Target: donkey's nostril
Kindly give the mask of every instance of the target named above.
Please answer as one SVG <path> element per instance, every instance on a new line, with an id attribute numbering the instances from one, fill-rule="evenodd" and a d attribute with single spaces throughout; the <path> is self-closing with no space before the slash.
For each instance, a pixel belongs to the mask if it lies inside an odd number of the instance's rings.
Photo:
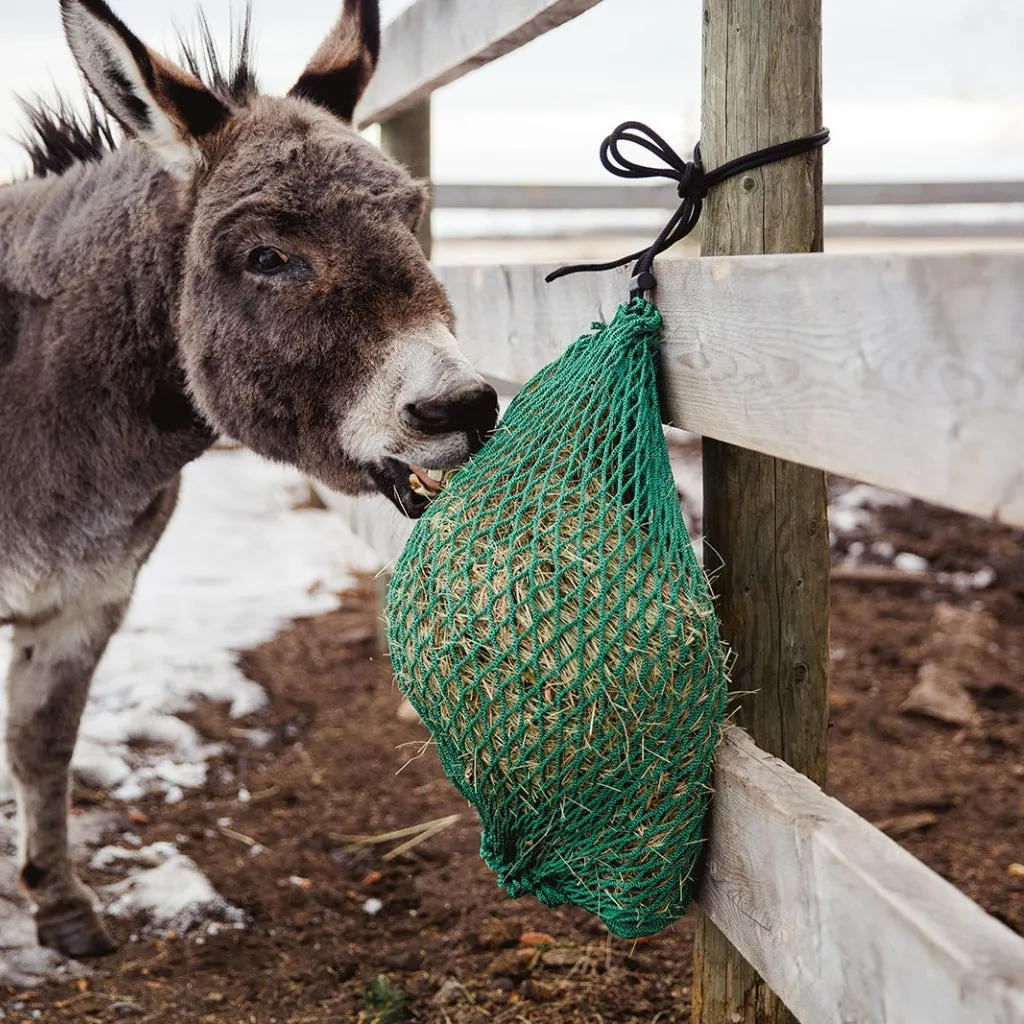
<path id="1" fill-rule="evenodd" d="M 405 410 L 410 424 L 420 429 L 431 431 L 441 431 L 446 430 L 451 418 L 451 405 L 446 401 L 433 400 L 416 402 L 408 404 Z"/>
<path id="2" fill-rule="evenodd" d="M 498 413 L 498 401 L 496 392 L 488 385 L 482 383 L 460 392 L 409 403 L 404 408 L 405 420 L 414 428 L 427 433 L 465 432 L 475 436 L 489 433 L 496 425 Z"/>

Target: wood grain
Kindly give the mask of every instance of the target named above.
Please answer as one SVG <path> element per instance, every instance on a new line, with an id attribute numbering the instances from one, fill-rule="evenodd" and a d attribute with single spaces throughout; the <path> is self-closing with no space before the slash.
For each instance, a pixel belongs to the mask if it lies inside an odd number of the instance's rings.
<path id="1" fill-rule="evenodd" d="M 417 0 L 384 29 L 379 67 L 355 115 L 361 126 L 387 119 L 422 100 L 438 88 L 517 49 L 597 5 L 598 0 Z"/>
<path id="2" fill-rule="evenodd" d="M 762 751 L 739 728 L 728 729 L 717 759 L 708 866 L 699 899 L 706 913 L 733 941 L 805 1024 L 1017 1024 L 1024 1019 L 1024 941 L 874 828 L 785 764 Z"/>
<path id="3" fill-rule="evenodd" d="M 830 561 L 825 473 L 762 453 L 762 444 L 740 447 L 706 437 L 703 448 L 705 549 L 718 563 L 708 561 L 723 638 L 734 650 L 730 684 L 741 722 L 759 745 L 823 785 L 826 777 L 829 583 Z M 702 156 L 710 168 L 756 150 L 816 132 L 821 126 L 821 0 L 704 0 Z M 822 160 L 820 150 L 744 173 L 712 191 L 704 208 L 702 256 L 821 251 L 823 234 Z M 695 934 L 693 1024 L 785 1024 L 796 1018 L 732 943 L 733 934 L 698 911 Z M 796 944 L 786 949 L 789 956 L 806 955 L 806 950 Z"/>
<path id="4" fill-rule="evenodd" d="M 672 422 L 695 433 L 848 476 L 958 510 L 1024 527 L 1024 345 L 1024 253 L 979 251 L 968 253 L 831 254 L 664 260 L 657 265 L 658 301 L 664 317 L 663 363 Z M 595 319 L 608 319 L 627 292 L 628 273 L 587 274 L 544 285 L 545 266 L 439 268 L 459 316 L 459 341 L 478 367 L 510 381 L 523 382 L 567 347 Z"/>

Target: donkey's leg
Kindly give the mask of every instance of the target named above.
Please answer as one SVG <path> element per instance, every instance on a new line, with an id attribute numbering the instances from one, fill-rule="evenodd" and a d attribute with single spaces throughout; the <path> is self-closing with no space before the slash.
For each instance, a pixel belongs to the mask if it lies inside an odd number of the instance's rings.
<path id="1" fill-rule="evenodd" d="M 69 767 L 93 672 L 111 637 L 122 621 L 130 595 L 120 598 L 72 606 L 45 624 L 17 626 L 14 633 L 14 651 L 7 681 L 8 713 L 6 743 L 11 772 L 15 781 L 21 820 L 21 884 L 36 909 L 38 941 L 74 958 L 111 953 L 115 947 L 101 923 L 92 893 L 79 881 L 72 866 L 68 841 Z"/>

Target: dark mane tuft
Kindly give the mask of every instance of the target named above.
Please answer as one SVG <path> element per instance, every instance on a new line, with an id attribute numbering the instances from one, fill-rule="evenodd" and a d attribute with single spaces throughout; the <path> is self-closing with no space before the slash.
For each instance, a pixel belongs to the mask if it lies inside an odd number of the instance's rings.
<path id="1" fill-rule="evenodd" d="M 230 105 L 243 106 L 258 92 L 258 83 L 251 64 L 252 52 L 252 35 L 251 30 L 252 10 L 250 1 L 246 7 L 244 16 L 235 33 L 231 43 L 228 65 L 224 67 L 206 17 L 200 12 L 198 19 L 198 41 L 192 42 L 180 35 L 181 59 L 186 68 L 220 99 Z"/>
<path id="2" fill-rule="evenodd" d="M 106 115 L 89 95 L 80 110 L 59 95 L 54 102 L 19 100 L 30 124 L 21 141 L 31 160 L 34 176 L 60 175 L 79 163 L 98 162 L 117 148 L 120 134 Z M 197 41 L 191 42 L 180 35 L 181 60 L 185 67 L 227 105 L 244 106 L 259 91 L 252 65 L 251 0 L 232 40 L 228 63 L 223 64 L 205 16 L 199 15 Z"/>
<path id="3" fill-rule="evenodd" d="M 34 176 L 61 175 L 77 164 L 100 161 L 117 147 L 117 137 L 110 119 L 90 99 L 84 106 L 84 111 L 77 110 L 59 96 L 53 104 L 37 99 L 34 103 L 18 98 L 30 124 L 21 141 L 30 158 Z"/>

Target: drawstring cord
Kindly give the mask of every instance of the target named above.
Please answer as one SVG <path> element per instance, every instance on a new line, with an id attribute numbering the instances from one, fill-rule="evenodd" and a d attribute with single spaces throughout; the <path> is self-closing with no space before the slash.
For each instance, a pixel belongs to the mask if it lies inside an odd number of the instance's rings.
<path id="1" fill-rule="evenodd" d="M 652 292 L 656 283 L 652 270 L 655 258 L 691 233 L 698 223 L 708 191 L 721 182 L 749 170 L 821 148 L 829 141 L 829 132 L 826 127 L 811 135 L 772 146 L 730 161 L 711 171 L 704 171 L 699 141 L 693 152 L 693 161 L 686 161 L 659 135 L 643 123 L 632 121 L 620 124 L 602 143 L 600 153 L 601 164 L 612 174 L 626 179 L 665 178 L 676 182 L 680 205 L 651 247 L 610 262 L 599 264 L 580 264 L 563 267 L 549 274 L 545 279 L 548 283 L 570 274 L 611 270 L 636 261 L 630 283 L 630 298 Z M 622 143 L 632 143 L 648 151 L 665 166 L 650 167 L 627 158 L 621 150 Z"/>

